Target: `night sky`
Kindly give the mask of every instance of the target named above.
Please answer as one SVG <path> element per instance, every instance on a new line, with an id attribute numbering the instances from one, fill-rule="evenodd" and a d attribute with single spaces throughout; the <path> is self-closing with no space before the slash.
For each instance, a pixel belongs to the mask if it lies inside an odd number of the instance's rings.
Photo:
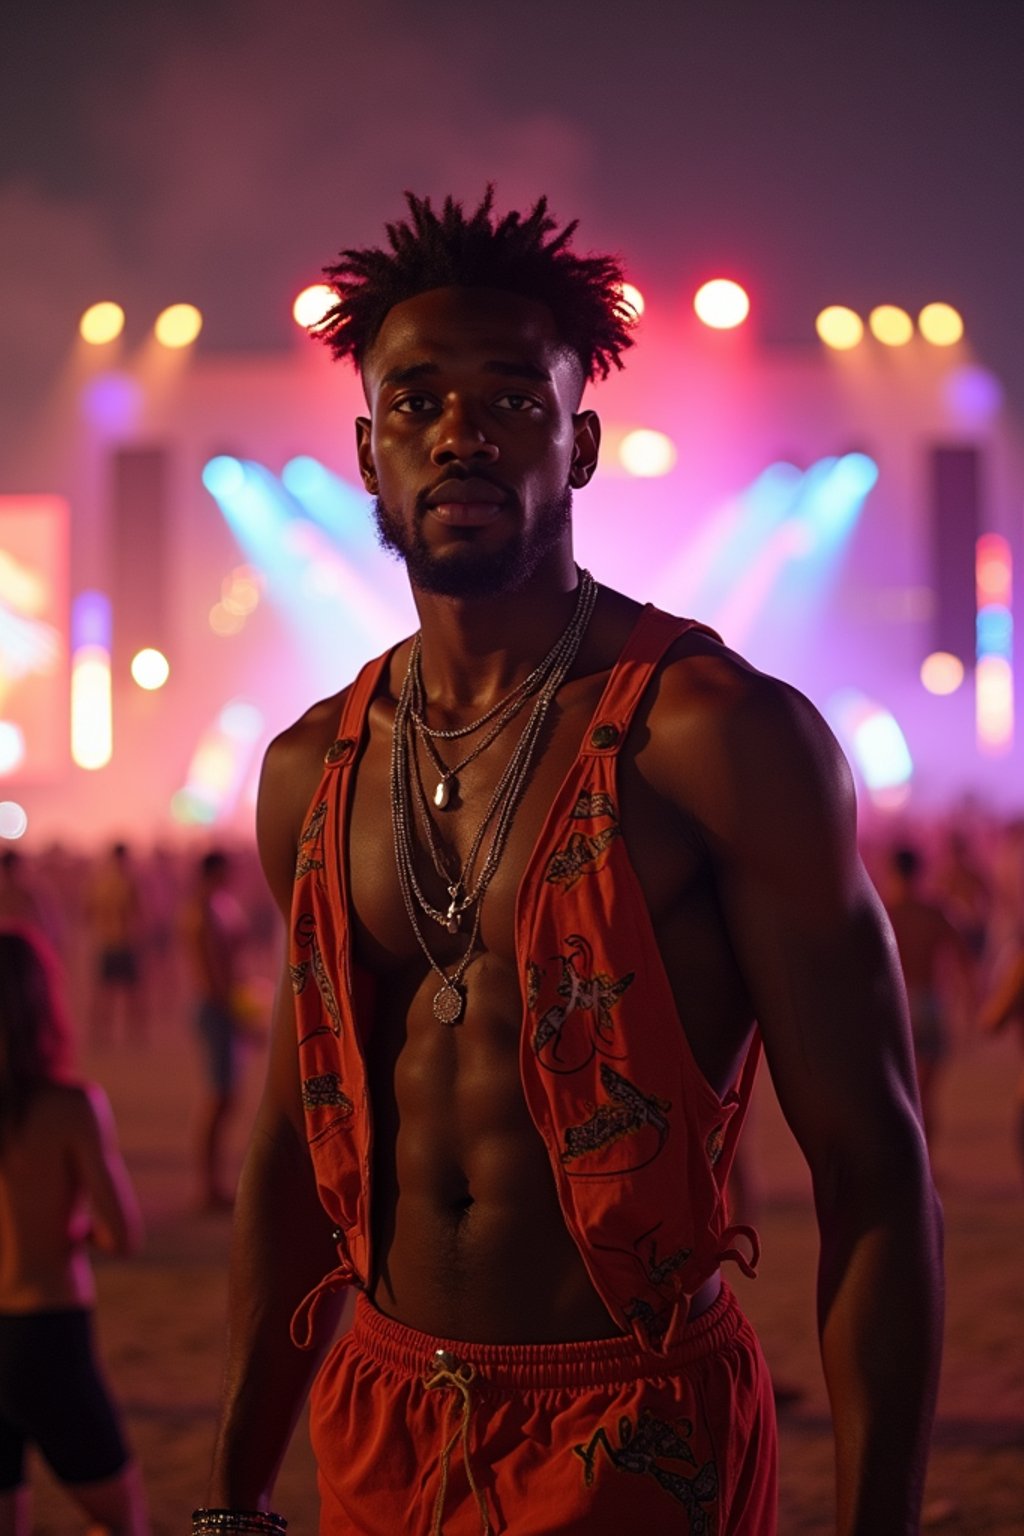
<path id="1" fill-rule="evenodd" d="M 1 473 L 13 435 L 45 394 L 72 342 L 79 311 L 101 296 L 126 305 L 131 344 L 166 303 L 188 298 L 206 312 L 206 349 L 266 348 L 289 343 L 291 297 L 342 244 L 377 242 L 385 219 L 400 214 L 402 188 L 474 198 L 494 179 L 501 209 L 547 192 L 558 217 L 580 217 L 579 245 L 622 252 L 631 278 L 665 302 L 683 304 L 699 280 L 724 270 L 750 286 L 759 334 L 767 341 L 813 340 L 813 316 L 823 304 L 897 302 L 912 310 L 937 297 L 961 306 L 973 347 L 1024 407 L 1024 363 L 1020 349 L 1024 249 L 1024 9 L 1019 0 L 864 4 L 641 0 L 622 6 L 572 1 L 391 0 L 385 5 L 256 0 L 104 0 L 43 4 L 21 8 L 0 44 L 0 225 Z"/>

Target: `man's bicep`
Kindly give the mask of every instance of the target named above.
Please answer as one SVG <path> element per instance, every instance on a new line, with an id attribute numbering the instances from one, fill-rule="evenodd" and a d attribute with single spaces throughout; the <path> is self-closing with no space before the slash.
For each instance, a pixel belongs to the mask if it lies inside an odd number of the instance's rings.
<path id="1" fill-rule="evenodd" d="M 902 982 L 890 927 L 857 853 L 850 772 L 826 726 L 806 702 L 788 697 L 779 710 L 769 707 L 742 724 L 732 748 L 744 751 L 741 767 L 732 769 L 712 845 L 719 890 L 731 941 L 757 1014 L 772 1075 L 783 1110 L 815 1172 L 833 1158 L 871 1155 L 864 1131 L 873 1126 L 883 1142 L 905 1131 L 908 1108 L 916 1099 Z"/>

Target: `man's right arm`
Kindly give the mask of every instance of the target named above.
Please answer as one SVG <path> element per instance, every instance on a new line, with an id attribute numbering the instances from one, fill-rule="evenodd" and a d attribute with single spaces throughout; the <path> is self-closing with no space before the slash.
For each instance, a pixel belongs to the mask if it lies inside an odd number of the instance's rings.
<path id="1" fill-rule="evenodd" d="M 317 1312 L 318 1326 L 313 1348 L 301 1352 L 291 1341 L 289 1329 L 294 1308 L 338 1261 L 325 1214 L 319 1201 L 303 1123 L 292 996 L 286 967 L 275 1006 L 268 1075 L 238 1189 L 230 1266 L 227 1356 L 223 1403 L 208 1494 L 210 1505 L 243 1508 L 267 1507 L 281 1461 L 313 1378 L 340 1320 L 345 1298 L 326 1295 Z M 260 854 L 267 880 L 288 922 L 298 835 L 323 762 L 319 723 L 315 713 L 270 746 L 264 765 L 257 815 Z"/>

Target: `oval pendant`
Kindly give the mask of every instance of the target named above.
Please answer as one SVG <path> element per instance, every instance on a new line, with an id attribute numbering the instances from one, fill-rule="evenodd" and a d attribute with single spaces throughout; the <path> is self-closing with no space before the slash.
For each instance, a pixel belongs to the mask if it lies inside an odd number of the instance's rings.
<path id="1" fill-rule="evenodd" d="M 451 982 L 446 982 L 435 995 L 433 1001 L 433 1011 L 436 1019 L 444 1025 L 454 1025 L 459 1022 L 462 1014 L 464 1000 L 463 995 L 457 985 Z"/>
<path id="2" fill-rule="evenodd" d="M 438 781 L 433 794 L 433 804 L 439 809 L 446 809 L 450 801 L 454 781 L 446 778 Z"/>

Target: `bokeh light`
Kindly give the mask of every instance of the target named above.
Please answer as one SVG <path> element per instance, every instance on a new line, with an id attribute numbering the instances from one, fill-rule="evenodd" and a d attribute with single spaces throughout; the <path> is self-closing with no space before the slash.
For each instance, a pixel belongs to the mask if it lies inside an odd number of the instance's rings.
<path id="1" fill-rule="evenodd" d="M 854 311 L 844 306 L 832 305 L 822 310 L 816 318 L 815 325 L 816 331 L 821 341 L 834 350 L 848 350 L 859 344 L 863 337 L 864 331 L 863 321 Z"/>
<path id="2" fill-rule="evenodd" d="M 0 720 L 0 775 L 10 774 L 17 769 L 24 760 L 26 748 L 23 731 L 15 721 Z"/>
<path id="3" fill-rule="evenodd" d="M 230 636 L 239 633 L 245 624 L 245 615 L 228 609 L 223 602 L 218 602 L 209 611 L 209 626 L 214 633 L 223 636 Z"/>
<path id="4" fill-rule="evenodd" d="M 337 294 L 326 284 L 319 283 L 305 287 L 295 299 L 292 308 L 293 318 L 300 327 L 308 329 L 319 324 L 337 301 Z"/>
<path id="5" fill-rule="evenodd" d="M 28 817 L 24 807 L 17 802 L 8 800 L 0 802 L 0 837 L 10 840 L 16 840 L 23 836 L 28 826 Z"/>
<path id="6" fill-rule="evenodd" d="M 906 345 L 913 337 L 913 323 L 909 314 L 897 305 L 877 305 L 870 313 L 868 319 L 869 328 L 876 339 L 883 344 L 892 347 L 900 347 Z"/>
<path id="7" fill-rule="evenodd" d="M 938 696 L 945 696 L 956 692 L 963 682 L 964 674 L 964 666 L 961 660 L 950 652 L 936 651 L 926 657 L 921 666 L 920 677 L 922 684 L 927 691 Z"/>
<path id="8" fill-rule="evenodd" d="M 958 311 L 946 303 L 936 302 L 924 306 L 918 317 L 918 327 L 921 335 L 932 345 L 943 347 L 955 345 L 964 335 L 964 323 Z"/>
<path id="9" fill-rule="evenodd" d="M 245 618 L 258 607 L 263 587 L 263 575 L 251 565 L 242 565 L 234 568 L 222 583 L 221 606 L 229 613 Z"/>
<path id="10" fill-rule="evenodd" d="M 82 315 L 79 324 L 79 331 L 82 339 L 91 345 L 104 345 L 116 339 L 122 333 L 125 323 L 125 313 L 120 305 L 112 301 L 101 301 L 90 306 Z"/>
<path id="11" fill-rule="evenodd" d="M 159 343 L 168 349 L 180 349 L 188 346 L 194 342 L 202 330 L 203 320 L 201 312 L 193 305 L 186 303 L 178 303 L 165 308 L 155 321 L 154 332 Z"/>
<path id="12" fill-rule="evenodd" d="M 676 463 L 677 455 L 675 446 L 670 438 L 661 432 L 649 429 L 637 429 L 626 434 L 619 446 L 619 461 L 629 474 L 639 477 L 658 477 L 669 473 Z"/>
<path id="13" fill-rule="evenodd" d="M 157 649 L 148 647 L 140 650 L 133 658 L 130 665 L 131 676 L 139 687 L 147 691 L 154 691 L 162 687 L 168 680 L 170 667 L 166 657 Z"/>
<path id="14" fill-rule="evenodd" d="M 620 287 L 620 292 L 622 304 L 626 309 L 624 316 L 626 323 L 635 323 L 643 314 L 645 310 L 645 301 L 642 293 L 636 286 L 628 282 L 623 282 Z"/>
<path id="15" fill-rule="evenodd" d="M 993 372 L 978 365 L 968 365 L 951 370 L 945 382 L 945 394 L 948 405 L 962 423 L 981 424 L 991 421 L 1001 410 L 1004 398 L 1003 386 Z"/>
<path id="16" fill-rule="evenodd" d="M 707 326 L 714 329 L 732 329 L 745 322 L 750 310 L 750 300 L 745 290 L 735 281 L 728 279 L 713 279 L 702 285 L 694 296 L 693 305 L 698 318 Z"/>

